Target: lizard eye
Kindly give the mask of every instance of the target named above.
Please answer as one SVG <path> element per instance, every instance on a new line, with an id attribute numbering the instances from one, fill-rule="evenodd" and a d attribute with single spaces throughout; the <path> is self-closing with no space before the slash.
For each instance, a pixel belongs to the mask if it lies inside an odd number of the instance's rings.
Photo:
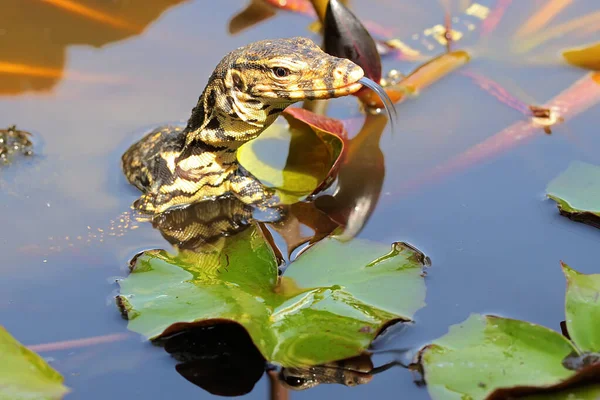
<path id="1" fill-rule="evenodd" d="M 290 70 L 286 68 L 282 67 L 274 67 L 272 70 L 276 77 L 282 78 L 286 77 L 290 74 Z"/>
<path id="2" fill-rule="evenodd" d="M 289 385 L 290 387 L 294 388 L 298 388 L 302 386 L 306 383 L 306 380 L 300 377 L 292 376 L 286 376 L 284 379 L 285 383 Z"/>

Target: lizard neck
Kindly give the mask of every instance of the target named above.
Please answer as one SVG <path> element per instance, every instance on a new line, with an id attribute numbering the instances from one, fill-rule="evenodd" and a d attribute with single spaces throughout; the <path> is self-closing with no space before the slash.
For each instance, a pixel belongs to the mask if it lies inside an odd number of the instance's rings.
<path id="1" fill-rule="evenodd" d="M 284 103 L 266 103 L 254 98 L 244 91 L 245 87 L 231 73 L 227 73 L 224 77 L 212 76 L 192 112 L 185 130 L 185 141 L 184 150 L 199 143 L 232 149 L 237 148 L 260 135 L 263 131 L 271 125 L 288 104 Z"/>

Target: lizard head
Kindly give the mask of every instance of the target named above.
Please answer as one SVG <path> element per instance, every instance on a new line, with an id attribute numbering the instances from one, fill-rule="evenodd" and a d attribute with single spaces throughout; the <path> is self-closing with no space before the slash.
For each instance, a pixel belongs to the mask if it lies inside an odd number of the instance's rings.
<path id="1" fill-rule="evenodd" d="M 263 103 L 288 105 L 301 100 L 328 99 L 352 94 L 363 87 L 358 81 L 365 75 L 363 69 L 349 60 L 328 55 L 309 39 L 298 37 L 298 38 L 266 40 L 253 43 L 237 51 L 228 70 L 230 88 L 245 95 L 247 100 L 259 101 Z"/>
<path id="2" fill-rule="evenodd" d="M 196 133 L 189 135 L 187 141 L 191 142 L 197 136 L 208 142 L 236 141 L 240 143 L 254 138 L 270 125 L 287 106 L 303 100 L 329 99 L 355 93 L 363 87 L 359 80 L 364 77 L 363 69 L 349 60 L 332 56 L 324 52 L 314 42 L 305 38 L 294 38 L 265 40 L 252 43 L 231 52 L 222 59 L 215 69 L 188 122 L 187 131 Z M 202 132 L 207 128 L 223 131 L 226 137 L 219 139 L 207 132 Z"/>

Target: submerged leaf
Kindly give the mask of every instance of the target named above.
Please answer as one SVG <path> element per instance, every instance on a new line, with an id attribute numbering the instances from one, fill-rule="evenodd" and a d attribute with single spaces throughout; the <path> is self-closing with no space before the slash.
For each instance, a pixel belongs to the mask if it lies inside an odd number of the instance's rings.
<path id="1" fill-rule="evenodd" d="M 557 202 L 560 213 L 575 221 L 589 224 L 596 227 L 600 227 L 600 167 L 582 162 L 573 162 L 566 171 L 550 182 L 546 190 L 548 197 Z"/>
<path id="2" fill-rule="evenodd" d="M 232 17 L 228 25 L 228 30 L 231 35 L 234 35 L 263 21 L 267 20 L 277 14 L 272 5 L 267 4 L 264 0 L 251 0 L 249 4 L 241 11 Z"/>
<path id="3" fill-rule="evenodd" d="M 168 9 L 184 2 L 184 0 L 118 0 L 108 1 L 86 0 L 47 0 L 33 2 L 11 1 L 0 1 L 0 25 L 5 32 L 19 32 L 18 40 L 4 40 L 0 65 L 0 95 L 14 95 L 28 91 L 47 92 L 55 87 L 63 78 L 104 85 L 117 83 L 121 88 L 125 79 L 121 76 L 91 73 L 69 69 L 65 69 L 68 49 L 71 45 L 86 45 L 96 48 L 141 34 L 155 20 Z M 51 40 L 48 32 L 52 32 Z"/>
<path id="4" fill-rule="evenodd" d="M 538 8 L 519 28 L 515 33 L 514 37 L 520 39 L 529 36 L 545 27 L 550 22 L 566 8 L 574 0 L 550 0 L 543 5 L 544 6 Z"/>
<path id="5" fill-rule="evenodd" d="M 537 386 L 544 387 L 556 385 L 574 375 L 574 371 L 567 370 L 561 363 L 563 359 L 576 350 L 568 340 L 561 335 L 547 328 L 527 322 L 492 316 L 484 316 L 474 314 L 463 323 L 451 327 L 449 333 L 424 348 L 419 355 L 419 361 L 430 394 L 434 400 L 463 398 L 484 399 L 496 389 L 523 386 Z"/>
<path id="6" fill-rule="evenodd" d="M 563 52 L 563 56 L 566 60 L 570 64 L 578 67 L 587 69 L 600 71 L 600 42 L 589 46 L 567 50 Z"/>
<path id="7" fill-rule="evenodd" d="M 441 178 L 466 169 L 478 163 L 489 162 L 500 154 L 518 146 L 527 143 L 532 139 L 540 136 L 540 129 L 548 126 L 541 126 L 533 120 L 527 121 L 519 121 L 480 142 L 445 162 L 430 169 L 424 173 L 420 174 L 403 185 L 401 189 L 405 191 L 412 190 L 437 181 Z M 571 119 L 600 102 L 600 73 L 596 72 L 587 74 L 576 81 L 558 95 L 543 105 L 547 109 L 551 110 L 555 115 L 555 121 L 558 122 L 562 119 Z"/>
<path id="8" fill-rule="evenodd" d="M 566 311 L 566 322 L 569 335 L 581 351 L 586 352 L 600 352 L 600 274 L 587 275 L 579 273 L 563 263 L 563 271 L 567 280 L 567 288 L 565 305 Z"/>
<path id="9" fill-rule="evenodd" d="M 400 102 L 408 96 L 415 95 L 422 89 L 432 84 L 469 62 L 470 56 L 466 51 L 453 51 L 434 58 L 428 62 L 420 66 L 407 76 L 398 82 L 384 86 L 384 89 L 394 103 Z M 376 108 L 380 108 L 384 106 L 382 101 L 374 92 L 360 91 L 360 99 L 369 107 Z"/>
<path id="10" fill-rule="evenodd" d="M 64 378 L 44 361 L 40 356 L 23 346 L 7 332 L 4 328 L 0 326 L 0 399 L 23 400 L 38 399 L 51 400 L 60 399 L 70 390 L 63 385 Z"/>
<path id="11" fill-rule="evenodd" d="M 321 364 L 362 354 L 381 330 L 392 323 L 411 319 L 415 311 L 424 306 L 425 288 L 422 275 L 423 255 L 400 243 L 394 245 L 392 252 L 384 245 L 361 241 L 344 244 L 334 239 L 325 239 L 306 251 L 287 270 L 279 286 L 276 258 L 258 227 L 254 226 L 194 254 L 187 252 L 174 256 L 159 250 L 145 252 L 133 259 L 131 275 L 120 282 L 121 292 L 117 302 L 129 321 L 128 328 L 155 340 L 193 326 L 214 324 L 223 321 L 237 322 L 247 330 L 256 346 L 267 360 L 287 367 Z"/>

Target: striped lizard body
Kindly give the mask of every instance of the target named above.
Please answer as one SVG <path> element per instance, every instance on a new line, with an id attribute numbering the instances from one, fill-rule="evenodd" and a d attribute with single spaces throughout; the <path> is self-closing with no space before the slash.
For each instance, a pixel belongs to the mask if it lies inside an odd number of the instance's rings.
<path id="1" fill-rule="evenodd" d="M 142 212 L 159 213 L 171 208 L 232 194 L 245 204 L 261 204 L 272 198 L 272 193 L 239 165 L 236 155 L 237 148 L 261 134 L 280 114 L 286 107 L 296 102 L 309 99 L 329 99 L 354 93 L 363 86 L 358 82 L 365 74 L 360 67 L 348 60 L 328 55 L 310 40 L 301 37 L 259 41 L 234 50 L 223 58 L 212 74 L 185 128 L 166 126 L 154 130 L 129 148 L 122 157 L 122 168 L 128 181 L 144 193 L 133 205 Z"/>

